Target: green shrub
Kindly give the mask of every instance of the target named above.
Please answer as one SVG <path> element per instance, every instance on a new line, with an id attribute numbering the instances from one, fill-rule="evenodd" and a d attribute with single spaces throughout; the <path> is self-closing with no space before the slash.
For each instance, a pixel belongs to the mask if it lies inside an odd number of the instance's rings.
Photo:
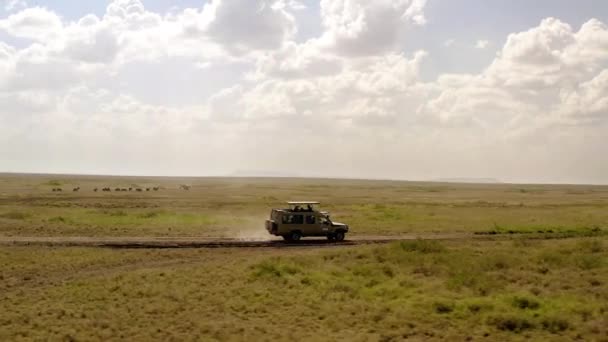
<path id="1" fill-rule="evenodd" d="M 540 303 L 536 300 L 524 297 L 515 297 L 512 302 L 512 305 L 517 308 L 525 310 L 526 309 L 535 310 L 539 308 L 540 307 Z"/>
<path id="2" fill-rule="evenodd" d="M 454 305 L 450 303 L 441 302 L 438 302 L 434 303 L 434 308 L 436 312 L 442 314 L 451 313 L 454 309 Z"/>
<path id="3" fill-rule="evenodd" d="M 508 254 L 500 252 L 497 252 L 493 254 L 484 255 L 483 258 L 480 258 L 479 263 L 481 268 L 486 271 L 503 270 L 509 269 L 513 264 L 517 264 L 516 260 L 514 259 L 513 255 Z"/>
<path id="4" fill-rule="evenodd" d="M 489 311 L 493 308 L 492 304 L 481 301 L 475 301 L 470 303 L 466 306 L 466 307 L 469 312 L 475 314 L 479 313 L 483 311 Z"/>
<path id="5" fill-rule="evenodd" d="M 301 272 L 300 268 L 295 265 L 289 264 L 284 263 L 279 260 L 265 260 L 254 266 L 254 273 L 253 273 L 256 278 L 263 277 L 274 277 L 279 278 L 284 277 L 288 275 L 293 275 Z"/>
<path id="6" fill-rule="evenodd" d="M 164 213 L 165 212 L 157 210 L 155 211 L 149 211 L 138 215 L 139 218 L 149 219 L 150 218 L 154 218 L 158 217 Z"/>
<path id="7" fill-rule="evenodd" d="M 52 223 L 64 223 L 68 222 L 68 219 L 63 217 L 64 216 L 57 216 L 50 218 L 48 221 Z"/>
<path id="8" fill-rule="evenodd" d="M 516 332 L 517 333 L 534 328 L 534 323 L 525 318 L 518 317 L 512 316 L 496 316 L 489 318 L 488 323 L 494 326 L 498 329 L 504 331 Z"/>
<path id="9" fill-rule="evenodd" d="M 422 240 L 418 240 L 410 241 L 403 241 L 399 242 L 399 247 L 403 250 L 408 252 L 431 253 L 440 253 L 445 251 L 447 249 L 440 242 L 433 240 Z"/>

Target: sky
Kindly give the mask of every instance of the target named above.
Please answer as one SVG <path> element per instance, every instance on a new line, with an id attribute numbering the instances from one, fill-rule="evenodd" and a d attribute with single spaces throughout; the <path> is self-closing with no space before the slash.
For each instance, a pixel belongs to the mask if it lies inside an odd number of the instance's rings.
<path id="1" fill-rule="evenodd" d="M 517 183 L 608 183 L 608 2 L 604 0 L 328 0 L 314 1 L 292 0 L 124 0 L 96 1 L 0 0 L 0 172 L 70 173 L 129 175 L 204 176 L 252 175 L 420 180 L 455 178 L 488 178 Z"/>

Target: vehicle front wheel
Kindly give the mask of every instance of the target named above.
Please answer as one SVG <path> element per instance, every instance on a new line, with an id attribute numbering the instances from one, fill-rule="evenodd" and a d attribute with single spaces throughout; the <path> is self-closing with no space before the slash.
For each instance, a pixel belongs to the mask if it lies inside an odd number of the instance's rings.
<path id="1" fill-rule="evenodd" d="M 327 236 L 327 240 L 330 241 L 335 241 L 335 235 L 333 234 L 328 234 Z"/>
<path id="2" fill-rule="evenodd" d="M 345 239 L 345 233 L 343 231 L 339 231 L 335 233 L 334 236 L 335 241 L 341 242 L 342 241 Z"/>

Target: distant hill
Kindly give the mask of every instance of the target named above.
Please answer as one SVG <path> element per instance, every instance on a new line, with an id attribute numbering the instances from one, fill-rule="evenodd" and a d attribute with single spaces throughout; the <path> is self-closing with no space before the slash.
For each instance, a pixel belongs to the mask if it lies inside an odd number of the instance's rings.
<path id="1" fill-rule="evenodd" d="M 468 178 L 464 177 L 466 178 L 444 178 L 432 180 L 435 182 L 439 182 L 460 183 L 471 183 L 484 184 L 488 184 L 503 183 L 499 180 L 494 178 Z"/>
<path id="2" fill-rule="evenodd" d="M 300 175 L 293 173 L 282 172 L 278 171 L 260 170 L 237 170 L 226 176 L 231 177 L 284 177 L 295 178 L 300 177 Z"/>

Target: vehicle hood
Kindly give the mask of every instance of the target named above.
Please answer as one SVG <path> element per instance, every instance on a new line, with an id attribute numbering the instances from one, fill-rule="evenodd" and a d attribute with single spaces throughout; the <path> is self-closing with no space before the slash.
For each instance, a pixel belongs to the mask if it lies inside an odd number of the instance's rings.
<path id="1" fill-rule="evenodd" d="M 344 223 L 338 222 L 333 222 L 332 220 L 332 225 L 335 226 L 348 226 Z"/>

